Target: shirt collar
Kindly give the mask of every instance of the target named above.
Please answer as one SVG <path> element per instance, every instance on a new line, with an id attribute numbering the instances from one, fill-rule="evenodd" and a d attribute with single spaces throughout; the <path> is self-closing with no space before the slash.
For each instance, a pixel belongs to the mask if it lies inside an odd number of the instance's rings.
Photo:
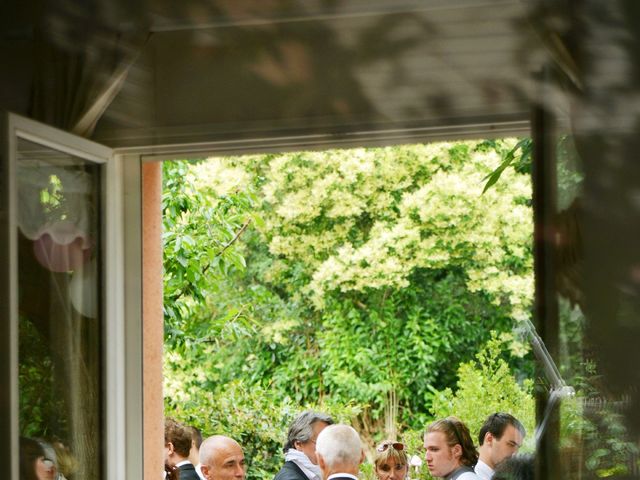
<path id="1" fill-rule="evenodd" d="M 345 473 L 336 473 L 331 475 L 325 480 L 330 480 L 334 478 L 349 478 L 353 480 L 358 480 L 358 477 L 355 476 L 351 474 Z"/>

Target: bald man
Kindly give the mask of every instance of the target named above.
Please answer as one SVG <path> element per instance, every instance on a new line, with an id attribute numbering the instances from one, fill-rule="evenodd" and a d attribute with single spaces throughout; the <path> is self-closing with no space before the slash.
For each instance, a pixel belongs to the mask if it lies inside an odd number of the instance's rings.
<path id="1" fill-rule="evenodd" d="M 201 445 L 199 455 L 201 466 L 201 470 L 203 475 L 206 480 L 244 480 L 246 473 L 246 467 L 244 454 L 241 446 L 234 440 L 228 437 L 220 435 L 215 435 L 207 438 Z"/>

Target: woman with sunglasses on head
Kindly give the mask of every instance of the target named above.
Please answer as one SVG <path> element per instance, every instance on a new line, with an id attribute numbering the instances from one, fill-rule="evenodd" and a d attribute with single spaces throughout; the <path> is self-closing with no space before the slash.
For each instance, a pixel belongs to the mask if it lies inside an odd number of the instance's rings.
<path id="1" fill-rule="evenodd" d="M 468 429 L 464 423 L 456 417 L 451 416 L 444 419 L 436 421 L 429 425 L 424 436 L 425 460 L 432 476 L 449 480 L 478 480 L 479 478 L 474 472 L 473 468 L 478 458 L 478 453 L 473 443 Z"/>
<path id="2" fill-rule="evenodd" d="M 406 448 L 402 443 L 389 440 L 385 440 L 376 447 L 376 452 L 374 461 L 375 473 L 378 480 L 404 480 L 408 472 L 408 462 Z"/>

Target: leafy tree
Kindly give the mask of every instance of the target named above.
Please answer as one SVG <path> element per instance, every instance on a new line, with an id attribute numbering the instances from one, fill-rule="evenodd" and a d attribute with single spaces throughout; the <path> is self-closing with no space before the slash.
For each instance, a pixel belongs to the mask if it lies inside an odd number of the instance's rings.
<path id="1" fill-rule="evenodd" d="M 272 276 L 284 279 L 303 264 L 302 282 L 291 285 L 302 292 L 320 309 L 326 293 L 361 291 L 366 288 L 409 287 L 408 277 L 415 268 L 437 269 L 458 266 L 465 270 L 469 289 L 473 291 L 483 290 L 493 295 L 498 304 L 504 299 L 515 316 L 527 316 L 532 292 L 530 241 L 531 237 L 530 184 L 528 176 L 510 170 L 503 173 L 505 181 L 482 195 L 482 180 L 502 159 L 497 151 L 476 150 L 477 141 L 381 148 L 299 153 L 279 156 L 270 161 L 262 191 L 269 206 L 264 234 L 272 254 L 279 257 L 272 267 Z"/>
<path id="2" fill-rule="evenodd" d="M 401 423 L 420 429 L 428 419 L 427 406 L 431 403 L 431 389 L 453 384 L 456 370 L 442 367 L 445 358 L 448 365 L 456 365 L 468 359 L 476 350 L 479 342 L 486 341 L 492 328 L 509 329 L 510 318 L 496 306 L 492 305 L 486 295 L 468 293 L 462 273 L 453 269 L 448 271 L 417 270 L 410 278 L 412 288 L 383 292 L 366 292 L 355 299 L 335 300 L 327 304 L 327 313 L 323 317 L 323 329 L 317 336 L 320 346 L 320 360 L 323 364 L 326 387 L 332 394 L 346 398 L 367 399 L 373 408 L 370 430 L 379 431 L 384 410 L 374 406 L 386 406 L 388 393 L 392 392 L 398 397 Z"/>
<path id="3" fill-rule="evenodd" d="M 215 335 L 226 322 L 211 323 L 206 299 L 217 293 L 220 282 L 229 276 L 232 271 L 245 268 L 244 258 L 236 242 L 252 221 L 259 222 L 259 218 L 252 209 L 255 202 L 255 195 L 248 189 L 214 196 L 206 186 L 198 185 L 188 162 L 184 161 L 163 163 L 163 191 L 162 204 L 164 224 L 163 243 L 164 261 L 164 304 L 166 339 L 170 347 Z"/>

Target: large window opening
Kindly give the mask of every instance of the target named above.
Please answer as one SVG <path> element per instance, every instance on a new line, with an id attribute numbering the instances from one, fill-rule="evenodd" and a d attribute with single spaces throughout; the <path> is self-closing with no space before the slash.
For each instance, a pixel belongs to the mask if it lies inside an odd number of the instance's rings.
<path id="1" fill-rule="evenodd" d="M 506 410 L 520 419 L 528 429 L 524 451 L 534 451 L 534 364 L 530 343 L 533 287 L 531 178 L 531 141 L 504 139 L 213 158 L 204 160 L 164 162 L 163 171 L 165 358 L 165 413 L 208 434 L 223 433 L 238 438 L 249 460 L 248 478 L 272 479 L 282 464 L 282 445 L 292 417 L 306 408 L 324 411 L 341 421 L 353 424 L 371 449 L 385 437 L 405 441 L 412 459 L 411 478 L 430 478 L 421 451 L 424 428 L 430 420 L 456 414 L 467 423 L 474 438 L 489 413 Z M 362 467 L 367 478 L 375 478 L 369 462 Z"/>

